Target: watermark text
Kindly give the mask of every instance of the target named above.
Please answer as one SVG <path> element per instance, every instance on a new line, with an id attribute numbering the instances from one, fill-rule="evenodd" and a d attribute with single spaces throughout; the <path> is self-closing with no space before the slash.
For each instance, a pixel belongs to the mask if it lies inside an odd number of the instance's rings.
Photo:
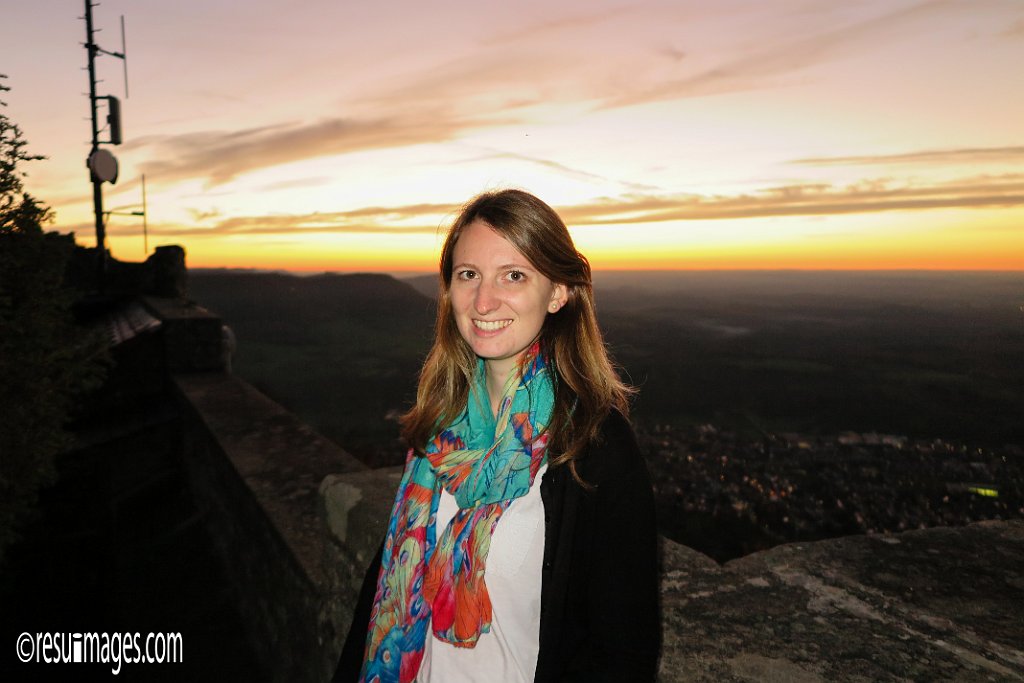
<path id="1" fill-rule="evenodd" d="M 111 672 L 115 675 L 119 674 L 123 664 L 151 663 L 179 663 L 183 661 L 183 641 L 180 633 L 149 633 L 144 636 L 138 632 L 110 633 L 81 632 L 33 633 L 24 632 L 19 635 L 16 645 L 17 655 L 21 662 L 51 663 L 99 663 L 111 665 Z"/>

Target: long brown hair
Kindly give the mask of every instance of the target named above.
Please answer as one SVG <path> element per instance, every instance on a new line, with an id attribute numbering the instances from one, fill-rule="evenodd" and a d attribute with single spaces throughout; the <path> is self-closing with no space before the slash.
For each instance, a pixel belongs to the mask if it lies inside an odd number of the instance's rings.
<path id="1" fill-rule="evenodd" d="M 421 370 L 415 406 L 402 418 L 402 437 L 420 454 L 439 426 L 453 422 L 465 409 L 477 358 L 457 329 L 450 298 L 454 248 L 463 230 L 477 219 L 484 222 L 512 244 L 539 271 L 553 283 L 566 285 L 568 300 L 560 310 L 547 315 L 540 334 L 541 350 L 552 373 L 555 390 L 554 408 L 548 430 L 552 466 L 568 464 L 574 477 L 580 482 L 575 460 L 587 445 L 596 439 L 602 422 L 613 407 L 628 416 L 628 399 L 633 390 L 621 382 L 609 357 L 596 318 L 590 263 L 577 251 L 563 221 L 550 206 L 527 192 L 512 189 L 481 194 L 466 204 L 448 232 L 440 257 L 440 283 L 434 344 Z"/>

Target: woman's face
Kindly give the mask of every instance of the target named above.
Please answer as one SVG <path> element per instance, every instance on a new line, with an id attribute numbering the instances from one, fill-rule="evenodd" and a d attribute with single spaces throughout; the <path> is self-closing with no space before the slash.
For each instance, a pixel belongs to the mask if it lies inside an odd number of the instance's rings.
<path id="1" fill-rule="evenodd" d="M 456 323 L 460 333 L 476 354 L 487 361 L 490 370 L 503 376 L 514 367 L 518 357 L 538 337 L 546 316 L 564 305 L 568 297 L 565 285 L 553 283 L 536 269 L 515 247 L 486 223 L 477 219 L 463 230 L 454 247 L 450 297 Z"/>

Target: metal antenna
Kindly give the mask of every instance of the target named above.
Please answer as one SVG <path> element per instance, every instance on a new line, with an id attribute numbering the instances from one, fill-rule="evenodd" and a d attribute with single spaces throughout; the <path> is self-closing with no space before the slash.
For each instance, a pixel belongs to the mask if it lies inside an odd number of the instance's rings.
<path id="1" fill-rule="evenodd" d="M 124 15 L 121 15 L 120 19 L 121 27 L 122 49 L 121 53 L 122 57 L 123 75 L 125 94 L 125 99 L 129 98 L 127 65 L 125 33 L 125 26 Z"/>
<path id="2" fill-rule="evenodd" d="M 143 205 L 142 213 L 144 233 L 144 254 L 148 255 L 148 222 L 146 196 L 146 178 L 144 172 L 141 177 L 142 183 L 142 207 Z"/>
<path id="3" fill-rule="evenodd" d="M 97 279 L 100 290 L 104 288 L 107 268 L 106 237 L 102 190 L 102 182 L 116 182 L 118 174 L 117 159 L 107 151 L 100 148 L 101 144 L 121 145 L 121 127 L 120 104 L 116 97 L 108 95 L 97 95 L 97 83 L 95 62 L 97 55 L 108 55 L 121 59 L 124 63 L 125 91 L 127 98 L 127 73 L 126 64 L 124 22 L 121 17 L 122 35 L 122 52 L 112 52 L 101 48 L 94 42 L 94 35 L 99 31 L 93 27 L 92 12 L 94 5 L 91 0 L 85 0 L 86 42 L 83 46 L 88 50 L 89 95 L 91 111 L 91 148 L 87 164 L 90 171 L 90 180 L 93 186 L 93 198 L 95 218 L 97 257 Z M 97 106 L 100 99 L 107 100 L 107 121 L 110 133 L 108 139 L 102 141 L 99 137 L 100 130 Z"/>

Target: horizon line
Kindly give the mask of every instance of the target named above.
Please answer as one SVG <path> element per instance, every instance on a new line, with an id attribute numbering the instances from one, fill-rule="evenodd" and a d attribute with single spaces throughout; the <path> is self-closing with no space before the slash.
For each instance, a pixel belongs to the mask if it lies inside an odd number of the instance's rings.
<path id="1" fill-rule="evenodd" d="M 594 267 L 592 273 L 624 273 L 651 274 L 680 273 L 858 273 L 977 274 L 1013 274 L 1024 275 L 1024 269 L 945 268 L 886 267 L 872 268 L 796 268 L 792 267 L 772 268 L 726 268 L 598 268 Z M 187 266 L 187 270 L 194 271 L 205 270 L 295 274 L 300 275 L 335 274 L 380 274 L 412 276 L 437 275 L 437 270 L 405 269 L 400 268 L 388 269 L 339 269 L 333 270 L 313 268 L 275 268 L 251 266 Z"/>

